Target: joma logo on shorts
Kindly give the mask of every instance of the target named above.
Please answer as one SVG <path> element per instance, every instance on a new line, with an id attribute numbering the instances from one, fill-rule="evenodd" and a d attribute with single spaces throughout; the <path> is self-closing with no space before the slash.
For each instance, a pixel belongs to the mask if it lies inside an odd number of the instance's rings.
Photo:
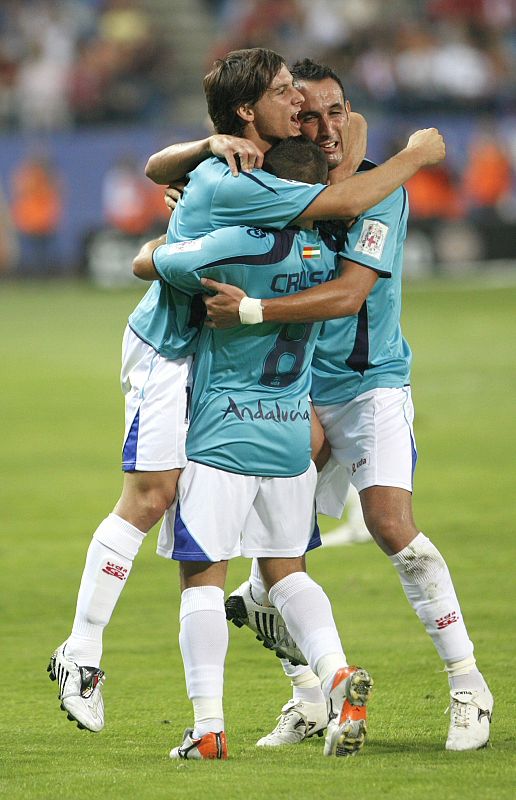
<path id="1" fill-rule="evenodd" d="M 354 475 L 358 469 L 368 463 L 366 458 L 362 458 L 357 462 L 353 462 L 352 467 L 352 475 Z"/>

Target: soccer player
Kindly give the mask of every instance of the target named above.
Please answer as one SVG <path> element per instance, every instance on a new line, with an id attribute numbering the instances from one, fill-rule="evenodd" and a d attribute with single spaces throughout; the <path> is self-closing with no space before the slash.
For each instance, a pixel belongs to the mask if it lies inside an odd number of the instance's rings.
<path id="1" fill-rule="evenodd" d="M 330 489 L 334 504 L 343 504 L 349 480 L 359 490 L 366 525 L 398 573 L 404 592 L 432 640 L 449 676 L 451 721 L 445 748 L 449 750 L 470 750 L 487 745 L 493 698 L 477 665 L 446 562 L 430 540 L 414 524 L 412 506 L 413 473 L 417 456 L 412 425 L 414 413 L 409 384 L 411 353 L 400 327 L 402 258 L 408 212 L 406 192 L 400 188 L 383 201 L 359 216 L 350 228 L 338 279 L 288 298 L 285 294 L 273 299 L 257 299 L 264 321 L 300 322 L 327 319 L 315 350 L 311 396 L 335 458 L 341 466 Z M 305 59 L 291 70 L 305 99 L 299 115 L 302 133 L 317 143 L 326 154 L 330 166 L 337 168 L 343 157 L 342 136 L 349 108 L 340 79 L 332 70 Z M 324 726 L 325 703 L 316 678 L 308 667 L 284 665 L 294 684 L 294 699 L 284 707 L 277 728 L 257 744 L 275 746 L 301 741 L 309 732 L 308 721 L 314 722 L 310 734 Z M 245 623 L 248 610 L 268 601 L 255 564 L 249 583 L 241 586 L 229 601 L 229 613 Z M 237 324 L 240 292 L 233 287 L 222 287 L 209 281 L 207 285 L 220 293 L 207 300 L 208 316 L 216 321 L 221 310 L 220 324 Z M 324 498 L 320 497 L 317 507 L 324 512 Z M 351 311 L 353 317 L 333 319 Z M 363 169 L 370 169 L 370 162 L 364 162 Z"/>
<path id="2" fill-rule="evenodd" d="M 319 677 L 324 694 L 336 716 L 325 743 L 325 755 L 353 755 L 363 745 L 367 700 L 373 683 L 366 671 L 347 664 L 324 591 L 299 569 L 299 559 L 311 545 L 314 527 L 315 466 L 310 459 L 311 410 L 309 400 L 310 362 L 321 323 L 237 327 L 222 332 L 203 328 L 197 345 L 190 424 L 187 442 L 188 462 L 179 479 L 177 508 L 174 521 L 172 558 L 179 560 L 182 590 L 180 643 L 184 661 L 187 689 L 194 708 L 194 727 L 186 732 L 182 744 L 171 751 L 171 758 L 226 758 L 222 697 L 223 672 L 228 640 L 223 591 L 228 559 L 241 555 L 257 558 L 272 601 L 279 605 L 288 624 L 304 644 L 309 662 Z M 135 273 L 141 277 L 159 277 L 190 295 L 200 292 L 203 275 L 239 282 L 251 293 L 274 295 L 277 286 L 290 295 L 304 283 L 318 283 L 334 276 L 337 262 L 337 244 L 323 237 L 308 222 L 309 230 L 290 228 L 274 232 L 244 226 L 221 229 L 194 241 L 166 245 L 157 240 L 147 243 L 135 260 Z M 274 146 L 266 156 L 276 175 L 309 182 L 326 182 L 327 162 L 318 146 L 298 135 Z"/>
<path id="3" fill-rule="evenodd" d="M 186 433 L 187 381 L 198 334 L 195 299 L 156 280 L 130 317 L 123 344 L 122 385 L 126 399 L 126 427 L 123 452 L 124 483 L 120 499 L 95 532 L 87 553 L 71 635 L 52 655 L 49 666 L 50 678 L 58 680 L 61 707 L 80 725 L 96 732 L 104 727 L 104 711 L 101 693 L 104 674 L 100 667 L 103 632 L 110 619 L 145 535 L 173 502 L 179 473 L 186 463 L 184 444 Z M 426 164 L 434 163 L 444 158 L 444 142 L 436 130 L 432 129 L 413 133 L 406 148 L 379 168 L 339 186 L 291 184 L 268 173 L 240 173 L 235 177 L 219 158 L 209 158 L 190 174 L 190 182 L 168 228 L 167 241 L 183 241 L 238 222 L 281 229 L 296 219 L 352 216 L 384 196 Z M 218 63 L 204 80 L 209 110 L 217 129 L 242 134 L 244 138 L 213 137 L 200 145 L 174 146 L 149 159 L 148 173 L 157 180 L 172 181 L 179 160 L 188 165 L 179 174 L 210 154 L 209 147 L 260 158 L 273 142 L 299 132 L 297 114 L 303 99 L 280 55 L 258 48 L 234 53 Z"/>

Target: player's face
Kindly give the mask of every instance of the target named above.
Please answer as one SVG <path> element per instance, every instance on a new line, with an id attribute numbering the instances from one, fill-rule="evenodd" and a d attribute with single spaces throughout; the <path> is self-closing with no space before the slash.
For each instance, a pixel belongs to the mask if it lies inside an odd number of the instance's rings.
<path id="1" fill-rule="evenodd" d="M 292 75 L 284 64 L 272 81 L 266 92 L 252 108 L 254 128 L 261 139 L 271 142 L 299 134 L 300 125 L 297 117 L 303 100 L 303 95 L 294 85 Z"/>
<path id="2" fill-rule="evenodd" d="M 331 77 L 318 81 L 300 81 L 298 85 L 304 97 L 299 116 L 301 133 L 317 144 L 324 153 L 327 159 L 329 170 L 341 164 L 347 150 L 349 134 L 349 116 L 350 108 L 349 103 L 345 101 L 340 87 Z"/>

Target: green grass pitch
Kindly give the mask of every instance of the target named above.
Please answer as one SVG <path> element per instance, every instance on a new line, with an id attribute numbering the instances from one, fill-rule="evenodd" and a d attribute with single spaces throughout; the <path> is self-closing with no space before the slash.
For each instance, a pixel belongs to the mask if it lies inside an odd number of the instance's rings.
<path id="1" fill-rule="evenodd" d="M 177 643 L 179 595 L 176 566 L 154 556 L 155 534 L 149 534 L 105 637 L 107 728 L 98 736 L 76 729 L 59 710 L 56 687 L 45 674 L 50 653 L 69 633 L 85 552 L 95 526 L 113 506 L 122 484 L 119 463 L 123 415 L 118 383 L 120 344 L 126 317 L 141 294 L 132 290 L 105 292 L 74 284 L 14 284 L 0 283 L 1 419 L 0 474 L 1 626 L 0 793 L 7 798 L 88 798 L 196 798 L 257 800 L 262 797 L 309 798 L 490 800 L 515 797 L 515 686 L 513 682 L 515 621 L 516 329 L 516 287 L 496 288 L 473 283 L 426 283 L 407 287 L 404 305 L 404 331 L 414 350 L 413 387 L 420 459 L 416 475 L 415 506 L 417 523 L 444 553 L 450 565 L 479 664 L 489 680 L 496 699 L 491 748 L 472 753 L 445 753 L 447 682 L 434 649 L 405 600 L 390 564 L 373 543 L 317 551 L 308 558 L 312 575 L 324 585 L 332 601 L 349 660 L 369 667 L 377 685 L 370 707 L 369 739 L 363 753 L 355 759 L 323 759 L 321 738 L 273 752 L 256 748 L 254 741 L 270 729 L 290 691 L 276 659 L 255 642 L 249 630 L 232 628 L 226 671 L 226 719 L 230 756 L 229 762 L 193 763 L 169 761 L 168 752 L 191 719 Z M 247 576 L 247 563 L 237 560 L 230 566 L 229 591 Z"/>

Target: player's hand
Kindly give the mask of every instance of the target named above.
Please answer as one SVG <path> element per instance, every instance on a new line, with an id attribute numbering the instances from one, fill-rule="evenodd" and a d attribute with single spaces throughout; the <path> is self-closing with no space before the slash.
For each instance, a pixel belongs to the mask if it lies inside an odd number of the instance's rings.
<path id="1" fill-rule="evenodd" d="M 212 295 L 204 295 L 203 300 L 207 309 L 206 325 L 211 328 L 218 329 L 222 329 L 234 327 L 240 324 L 239 307 L 241 299 L 247 295 L 240 288 L 230 284 L 224 284 L 208 278 L 202 278 L 201 282 L 206 290 L 212 292 L 216 293 Z"/>
<path id="2" fill-rule="evenodd" d="M 420 162 L 420 166 L 424 166 L 436 164 L 443 160 L 446 154 L 446 150 L 444 138 L 436 128 L 430 128 L 417 131 L 411 135 L 408 141 L 406 149 L 412 152 Z"/>
<path id="3" fill-rule="evenodd" d="M 209 137 L 210 150 L 214 156 L 225 158 L 229 166 L 233 176 L 238 176 L 240 170 L 245 172 L 249 172 L 256 168 L 261 168 L 263 161 L 263 154 L 255 144 L 249 140 L 233 136 L 221 134 L 215 134 Z"/>
<path id="4" fill-rule="evenodd" d="M 170 184 L 166 189 L 164 195 L 165 203 L 172 213 L 173 213 L 177 204 L 181 198 L 186 184 L 186 180 L 181 180 Z"/>

